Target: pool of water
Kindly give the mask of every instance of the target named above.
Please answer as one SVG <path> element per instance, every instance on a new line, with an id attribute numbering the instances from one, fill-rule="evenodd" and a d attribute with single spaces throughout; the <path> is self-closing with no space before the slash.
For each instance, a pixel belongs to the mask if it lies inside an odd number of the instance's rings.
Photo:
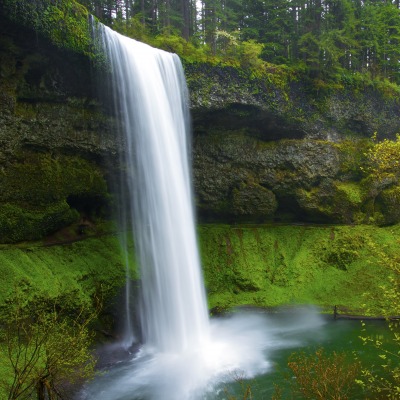
<path id="1" fill-rule="evenodd" d="M 268 313 L 264 310 L 240 310 L 230 315 L 211 319 L 211 341 L 196 349 L 191 349 L 181 354 L 163 354 L 138 346 L 130 356 L 118 356 L 118 348 L 114 347 L 116 356 L 113 361 L 94 382 L 84 388 L 77 398 L 81 400 L 219 400 L 231 398 L 242 399 L 244 390 L 249 386 L 255 399 L 271 399 L 275 389 L 273 385 L 279 385 L 282 389 L 283 399 L 290 398 L 290 371 L 287 365 L 289 356 L 294 352 L 301 350 L 311 353 L 322 346 L 326 352 L 344 352 L 355 355 L 367 365 L 377 361 L 377 354 L 371 346 L 364 346 L 359 336 L 363 335 L 362 329 L 366 329 L 368 335 L 384 341 L 389 334 L 386 324 L 382 321 L 366 321 L 365 328 L 359 320 L 334 320 L 332 316 L 321 316 L 316 309 L 307 308 L 283 310 Z M 360 393 L 354 392 L 352 399 L 362 398 Z"/>
<path id="2" fill-rule="evenodd" d="M 239 370 L 233 376 L 233 381 L 228 379 L 224 382 L 220 382 L 206 398 L 208 400 L 220 400 L 230 398 L 243 399 L 245 391 L 249 387 L 254 399 L 271 399 L 275 392 L 275 385 L 280 386 L 282 399 L 293 399 L 292 392 L 290 386 L 293 375 L 287 364 L 289 358 L 293 353 L 302 351 L 306 354 L 313 354 L 322 347 L 327 354 L 344 352 L 349 355 L 349 360 L 356 359 L 360 360 L 364 366 L 370 367 L 379 363 L 379 351 L 371 345 L 365 345 L 360 337 L 369 337 L 386 343 L 387 349 L 394 345 L 390 339 L 392 335 L 385 321 L 375 320 L 362 321 L 358 320 L 340 319 L 334 320 L 332 316 L 321 316 L 325 322 L 318 330 L 285 332 L 281 334 L 287 339 L 291 339 L 299 344 L 292 347 L 283 347 L 269 350 L 268 358 L 272 366 L 267 372 L 249 379 L 244 379 Z M 359 386 L 355 385 L 350 397 L 352 400 L 365 399 L 365 395 Z M 285 321 L 287 317 L 283 314 L 270 315 L 271 321 L 276 321 L 279 326 L 282 317 Z M 300 400 L 301 396 L 297 394 L 295 398 Z"/>

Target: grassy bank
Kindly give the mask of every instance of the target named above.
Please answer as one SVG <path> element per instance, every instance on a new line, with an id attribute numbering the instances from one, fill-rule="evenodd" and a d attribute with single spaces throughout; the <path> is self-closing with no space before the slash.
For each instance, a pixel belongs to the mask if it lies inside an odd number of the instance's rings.
<path id="1" fill-rule="evenodd" d="M 390 272 L 382 264 L 377 249 L 394 256 L 400 252 L 400 225 L 382 228 L 371 226 L 321 226 L 233 225 L 210 224 L 198 226 L 199 241 L 206 288 L 211 309 L 224 309 L 241 305 L 251 305 L 267 307 L 295 304 L 314 304 L 330 311 L 336 304 L 340 310 L 353 313 L 369 311 L 380 315 L 380 298 L 381 286 L 387 285 Z M 0 246 L 0 304 L 10 298 L 14 289 L 23 283 L 51 297 L 74 291 L 84 302 L 91 297 L 100 284 L 111 291 L 123 285 L 125 277 L 124 266 L 117 235 L 110 234 L 62 244 L 47 246 L 40 242 Z"/>
<path id="2" fill-rule="evenodd" d="M 125 277 L 125 265 L 121 254 L 119 242 L 117 235 L 106 235 L 98 237 L 94 237 L 68 243 L 53 245 L 44 245 L 40 242 L 0 246 L 0 274 L 2 278 L 0 282 L 0 304 L 11 297 L 16 288 L 25 285 L 51 298 L 74 292 L 82 303 L 88 302 L 98 288 L 102 286 L 106 294 L 111 294 L 124 285 Z"/>
<path id="3" fill-rule="evenodd" d="M 321 307 L 323 311 L 331 312 L 335 304 L 342 313 L 381 315 L 390 312 L 390 304 L 385 304 L 382 287 L 390 285 L 389 278 L 392 272 L 382 260 L 394 259 L 398 260 L 400 225 L 382 228 L 371 226 L 303 226 L 265 225 L 210 225 L 198 226 L 200 249 L 209 304 L 212 313 L 243 305 L 270 307 L 282 305 L 309 304 Z M 99 292 L 103 296 L 104 304 L 101 329 L 106 326 L 112 329 L 113 320 L 108 319 L 107 313 L 125 279 L 125 268 L 117 234 L 104 234 L 96 237 L 68 236 L 64 232 L 63 243 L 56 234 L 51 241 L 0 246 L 0 306 L 7 304 L 17 294 L 25 296 L 26 304 L 37 295 L 52 304 L 52 299 L 63 300 L 57 307 L 75 310 L 93 304 L 93 299 Z M 0 381 L 0 397 L 5 394 L 12 375 L 4 342 L 0 349 L 0 371 L 3 377 Z M 132 250 L 131 259 L 133 275 L 136 275 Z M 84 344 L 81 351 L 86 351 Z"/>
<path id="4" fill-rule="evenodd" d="M 80 378 L 83 373 L 80 369 L 83 365 L 91 366 L 90 344 L 92 340 L 92 334 L 98 334 L 96 340 L 102 340 L 101 331 L 112 332 L 116 324 L 116 312 L 118 295 L 125 282 L 125 263 L 121 253 L 118 236 L 113 234 L 102 235 L 94 237 L 63 232 L 43 242 L 21 243 L 17 245 L 0 245 L 0 313 L 3 325 L 0 334 L 0 398 L 6 398 L 27 387 L 27 395 L 39 384 L 47 385 L 59 384 L 66 375 L 74 374 L 74 379 Z M 88 332 L 85 325 L 91 320 Z M 28 389 L 32 382 L 36 382 L 32 388 Z M 15 368 L 10 365 L 12 358 Z M 98 310 L 102 314 L 97 318 Z M 20 381 L 21 388 L 17 389 Z M 73 373 L 75 367 L 78 372 Z"/>
<path id="5" fill-rule="evenodd" d="M 266 307 L 295 304 L 315 304 L 330 313 L 336 304 L 340 312 L 379 315 L 389 305 L 381 303 L 381 286 L 387 285 L 390 272 L 382 263 L 379 251 L 394 255 L 400 251 L 399 240 L 400 226 L 381 228 L 365 226 L 242 226 L 204 225 L 199 227 L 199 232 L 202 260 L 210 309 L 217 311 L 240 305 L 253 305 Z"/>

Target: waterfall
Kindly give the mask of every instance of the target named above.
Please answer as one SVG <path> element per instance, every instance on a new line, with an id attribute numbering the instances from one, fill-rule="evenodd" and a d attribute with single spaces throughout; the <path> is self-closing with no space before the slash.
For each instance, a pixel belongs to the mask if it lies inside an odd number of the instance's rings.
<path id="1" fill-rule="evenodd" d="M 123 172 L 118 186 L 122 187 L 120 218 L 126 231 L 133 230 L 140 269 L 141 285 L 140 325 L 142 330 L 142 343 L 131 357 L 117 362 L 106 372 L 84 387 L 78 396 L 78 400 L 192 400 L 221 398 L 217 393 L 223 393 L 225 385 L 239 377 L 250 378 L 270 370 L 271 364 L 266 358 L 266 352 L 293 345 L 290 341 L 280 338 L 293 329 L 291 325 L 287 327 L 274 328 L 263 313 L 238 313 L 228 318 L 208 319 L 196 240 L 188 158 L 189 138 L 188 94 L 179 58 L 175 55 L 158 50 L 120 35 L 105 27 L 101 27 L 103 44 L 110 63 L 112 81 L 110 85 L 123 147 L 120 163 Z M 126 326 L 123 347 L 129 347 L 133 339 L 129 293 L 129 272 L 127 272 Z M 298 319 L 291 317 L 291 323 L 299 331 L 320 326 L 320 319 L 306 319 L 302 315 Z M 128 249 L 126 237 L 121 241 Z M 110 344 L 111 352 L 116 349 Z"/>
<path id="2" fill-rule="evenodd" d="M 120 35 L 104 26 L 104 43 L 111 66 L 113 95 L 124 147 L 121 161 L 125 171 L 121 184 L 123 191 L 122 217 L 125 222 L 129 221 L 134 234 L 136 250 L 140 267 L 141 291 L 140 324 L 145 345 L 162 352 L 180 352 L 189 347 L 198 346 L 208 335 L 209 324 L 198 253 L 192 200 L 191 175 L 188 159 L 189 133 L 188 93 L 179 57 Z M 127 314 L 126 341 L 132 334 L 129 310 Z"/>

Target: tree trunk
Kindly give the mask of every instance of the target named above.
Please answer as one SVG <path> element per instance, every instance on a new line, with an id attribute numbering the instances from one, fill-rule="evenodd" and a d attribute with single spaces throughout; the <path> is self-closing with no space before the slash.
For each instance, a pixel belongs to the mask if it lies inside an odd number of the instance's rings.
<path id="1" fill-rule="evenodd" d="M 189 2 L 191 0 L 181 0 L 182 20 L 183 20 L 182 33 L 183 38 L 188 41 L 189 40 L 190 28 L 190 21 Z"/>

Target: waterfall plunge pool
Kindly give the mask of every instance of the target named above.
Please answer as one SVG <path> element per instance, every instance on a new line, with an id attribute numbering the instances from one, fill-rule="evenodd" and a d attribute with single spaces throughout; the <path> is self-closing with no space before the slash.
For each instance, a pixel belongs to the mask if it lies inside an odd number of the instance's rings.
<path id="1" fill-rule="evenodd" d="M 156 352 L 149 348 L 134 345 L 135 351 L 127 357 L 126 352 L 120 351 L 121 357 L 114 357 L 114 361 L 107 366 L 96 379 L 85 387 L 78 396 L 79 400 L 213 400 L 244 398 L 244 389 L 250 386 L 254 399 L 271 399 L 275 390 L 274 385 L 278 385 L 282 390 L 282 399 L 291 398 L 286 391 L 289 383 L 288 378 L 291 372 L 287 366 L 289 356 L 294 352 L 302 350 L 310 354 L 321 347 L 328 353 L 335 351 L 348 353 L 350 359 L 356 356 L 368 366 L 379 360 L 377 350 L 370 346 L 364 346 L 359 336 L 365 335 L 382 340 L 389 336 L 387 325 L 384 321 L 367 321 L 366 333 L 362 332 L 362 322 L 355 320 L 334 320 L 332 316 L 320 315 L 316 309 L 308 308 L 298 308 L 287 311 L 268 312 L 264 310 L 240 310 L 229 315 L 212 318 L 210 324 L 212 343 L 205 342 L 201 348 L 191 349 L 178 353 L 166 353 Z M 117 352 L 122 349 L 117 343 L 104 349 L 104 353 Z"/>

